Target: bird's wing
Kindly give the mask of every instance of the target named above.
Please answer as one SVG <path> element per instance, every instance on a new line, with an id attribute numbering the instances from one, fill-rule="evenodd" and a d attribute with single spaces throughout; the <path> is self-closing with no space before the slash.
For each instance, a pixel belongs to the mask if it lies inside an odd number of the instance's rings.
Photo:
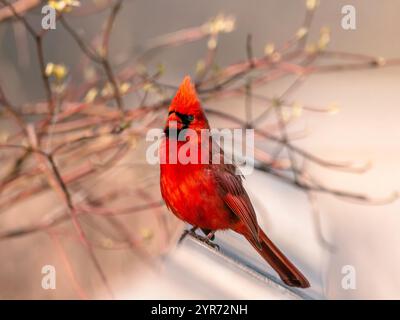
<path id="1" fill-rule="evenodd" d="M 244 224 L 248 229 L 257 244 L 259 244 L 259 229 L 255 212 L 248 195 L 242 184 L 242 179 L 240 175 L 235 175 L 236 167 L 231 164 L 221 164 L 217 165 L 211 165 L 215 168 L 212 170 L 218 186 L 218 189 L 225 203 L 231 210 Z"/>

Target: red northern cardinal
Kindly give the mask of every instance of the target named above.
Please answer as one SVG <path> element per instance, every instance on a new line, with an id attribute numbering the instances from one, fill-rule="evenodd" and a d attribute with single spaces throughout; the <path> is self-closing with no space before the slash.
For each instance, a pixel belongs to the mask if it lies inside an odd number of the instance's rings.
<path id="1" fill-rule="evenodd" d="M 163 198 L 168 208 L 180 219 L 190 224 L 196 228 L 201 228 L 205 233 L 213 236 L 213 232 L 220 230 L 232 230 L 244 236 L 255 249 L 278 274 L 284 283 L 289 286 L 307 288 L 310 284 L 303 274 L 288 260 L 259 227 L 254 209 L 248 196 L 242 184 L 242 177 L 236 174 L 236 167 L 232 164 L 225 164 L 222 160 L 220 164 L 206 163 L 182 163 L 178 157 L 171 161 L 169 148 L 175 148 L 177 153 L 187 143 L 195 143 L 199 150 L 208 144 L 201 143 L 201 130 L 210 129 L 210 127 L 195 90 L 189 77 L 185 77 L 170 105 L 168 117 L 165 128 L 166 137 L 161 144 L 160 151 L 166 154 L 165 161 L 161 161 L 160 185 Z M 193 129 L 198 139 L 177 139 L 176 135 L 185 129 Z M 175 134 L 171 134 L 174 130 Z"/>

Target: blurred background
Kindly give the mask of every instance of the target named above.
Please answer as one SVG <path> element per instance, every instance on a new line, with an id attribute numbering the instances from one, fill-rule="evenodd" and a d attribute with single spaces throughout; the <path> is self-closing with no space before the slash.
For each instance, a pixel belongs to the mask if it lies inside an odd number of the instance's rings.
<path id="1" fill-rule="evenodd" d="M 0 193 L 0 299 L 48 299 L 111 298 L 93 259 L 93 252 L 116 299 L 400 299 L 400 254 L 397 248 L 400 243 L 400 201 L 384 201 L 400 188 L 400 131 L 399 127 L 400 63 L 386 64 L 384 59 L 399 58 L 400 3 L 396 0 L 322 1 L 313 8 L 313 1 L 295 0 L 218 0 L 194 1 L 172 0 L 132 1 L 124 0 L 113 22 L 109 43 L 108 57 L 119 83 L 128 85 L 127 93 L 121 91 L 124 107 L 131 112 L 131 127 L 121 134 L 121 141 L 129 145 L 121 156 L 106 147 L 104 153 L 97 150 L 110 140 L 108 136 L 81 146 L 81 150 L 56 159 L 60 171 L 67 176 L 83 157 L 96 167 L 96 172 L 68 184 L 74 202 L 79 203 L 79 221 L 87 239 L 82 241 L 71 218 L 62 216 L 67 211 L 63 196 L 46 184 L 46 173 L 29 181 L 30 173 L 47 171 L 35 155 L 22 166 L 23 177 L 11 185 L 5 182 L 15 162 L 26 150 L 0 149 L 2 187 Z M 321 158 L 336 162 L 350 161 L 350 168 L 368 167 L 368 170 L 333 169 L 298 159 L 306 168 L 307 174 L 330 188 L 368 196 L 363 201 L 326 192 L 308 192 L 259 169 L 245 179 L 245 184 L 263 229 L 310 280 L 311 288 L 301 291 L 290 291 L 273 279 L 264 279 L 265 273 L 274 277 L 274 273 L 242 238 L 229 232 L 219 232 L 216 236 L 222 254 L 218 254 L 190 238 L 176 244 L 185 227 L 161 203 L 158 165 L 146 164 L 145 153 L 149 143 L 141 136 L 147 129 L 162 126 L 166 116 L 166 104 L 153 113 L 140 111 L 172 97 L 175 88 L 186 74 L 199 77 L 213 48 L 210 44 L 213 34 L 201 34 L 210 19 L 223 15 L 228 22 L 234 18 L 235 28 L 218 35 L 218 44 L 209 73 L 204 76 L 204 105 L 210 110 L 219 110 L 246 121 L 245 95 L 207 95 L 206 89 L 221 80 L 228 67 L 248 59 L 249 33 L 254 59 L 277 53 L 279 48 L 297 35 L 312 10 L 313 15 L 303 50 L 308 58 L 314 54 L 312 44 L 318 43 L 325 26 L 330 27 L 328 52 L 358 54 L 345 63 L 360 62 L 360 67 L 308 75 L 298 88 L 286 96 L 293 106 L 313 106 L 322 112 L 311 112 L 304 108 L 302 114 L 286 124 L 290 133 L 308 133 L 291 141 L 294 145 Z M 92 133 L 101 134 L 110 128 L 99 125 L 118 105 L 104 93 L 112 83 L 101 70 L 102 64 L 90 62 L 60 20 L 55 30 L 48 31 L 43 39 L 44 62 L 66 67 L 67 75 L 59 77 L 47 69 L 58 111 L 79 102 L 89 106 L 83 114 L 72 115 L 71 122 L 53 115 L 51 123 L 59 125 L 47 131 L 41 147 L 50 150 L 55 146 L 64 144 L 64 131 L 69 123 L 75 140 Z M 27 123 L 40 123 L 45 117 L 40 112 L 46 105 L 46 91 L 41 78 L 35 43 L 19 19 L 2 17 L 0 21 L 0 83 L 3 94 L 2 105 L 13 105 Z M 81 5 L 59 13 L 93 49 L 99 46 L 116 1 L 80 0 Z M 295 72 L 254 86 L 257 94 L 267 97 L 278 97 L 287 90 L 300 74 Z M 0 143 L 26 145 L 34 140 L 32 134 L 18 138 L 18 127 L 8 115 L 2 115 L 0 122 Z M 53 265 L 57 273 L 56 290 L 46 290 L 41 287 L 43 265 Z M 343 6 L 351 4 L 356 10 L 356 30 L 344 30 L 341 25 Z M 39 1 L 22 14 L 40 33 L 41 7 L 47 3 Z M 343 267 L 351 265 L 355 271 L 355 288 L 345 289 Z M 212 127 L 234 126 L 227 119 L 211 112 L 209 117 Z M 315 62 L 317 66 L 343 64 L 337 55 L 326 56 Z M 253 118 L 263 114 L 268 103 L 253 98 Z M 275 144 L 266 138 L 257 144 L 267 155 L 275 154 Z M 264 126 L 280 133 L 272 117 Z M 288 152 L 279 154 L 281 167 L 288 162 Z M 262 71 L 248 76 L 255 81 L 263 75 Z M 62 221 L 55 225 L 47 226 L 60 217 Z M 292 65 L 302 65 L 303 61 L 295 60 Z M 120 212 L 114 215 L 111 210 L 121 208 Z M 80 127 L 79 121 L 89 121 Z M 110 166 L 107 161 L 115 156 Z"/>

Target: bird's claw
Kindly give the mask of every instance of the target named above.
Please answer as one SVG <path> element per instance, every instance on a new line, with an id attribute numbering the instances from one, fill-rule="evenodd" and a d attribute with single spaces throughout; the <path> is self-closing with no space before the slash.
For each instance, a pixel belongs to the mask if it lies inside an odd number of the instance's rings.
<path id="1" fill-rule="evenodd" d="M 179 240 L 178 239 L 178 244 L 180 244 L 185 238 L 188 234 L 192 235 L 196 237 L 197 236 L 195 232 L 197 228 L 198 227 L 194 227 L 188 230 L 184 230 Z"/>
<path id="2" fill-rule="evenodd" d="M 178 244 L 182 244 L 181 243 L 185 238 L 189 232 L 189 230 L 184 230 L 181 236 L 178 241 Z"/>
<path id="3" fill-rule="evenodd" d="M 219 245 L 214 243 L 210 240 L 206 240 L 205 243 L 209 246 L 218 251 L 220 251 L 220 247 Z"/>
<path id="4" fill-rule="evenodd" d="M 209 246 L 214 249 L 218 251 L 220 251 L 220 246 L 214 243 L 213 243 L 211 239 L 214 239 L 214 232 L 211 232 L 206 236 L 205 237 L 195 234 L 194 235 L 195 238 Z"/>
<path id="5" fill-rule="evenodd" d="M 215 232 L 211 232 L 206 236 L 202 236 L 198 235 L 195 231 L 196 231 L 197 227 L 194 227 L 188 230 L 184 230 L 178 242 L 179 245 L 185 238 L 188 234 L 189 234 L 198 240 L 212 248 L 218 251 L 220 251 L 220 246 L 212 242 L 212 241 L 215 237 Z"/>

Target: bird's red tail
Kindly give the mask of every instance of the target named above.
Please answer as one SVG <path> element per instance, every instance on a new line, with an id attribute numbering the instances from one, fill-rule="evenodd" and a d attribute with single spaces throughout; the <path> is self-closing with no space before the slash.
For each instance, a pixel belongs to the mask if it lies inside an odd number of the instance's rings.
<path id="1" fill-rule="evenodd" d="M 261 247 L 260 249 L 259 245 L 254 240 L 251 235 L 244 235 L 247 239 L 257 251 L 268 263 L 279 275 L 283 282 L 289 286 L 295 287 L 306 288 L 311 286 L 308 281 L 305 277 L 285 256 L 274 244 L 266 235 L 260 228 L 259 234 Z"/>

